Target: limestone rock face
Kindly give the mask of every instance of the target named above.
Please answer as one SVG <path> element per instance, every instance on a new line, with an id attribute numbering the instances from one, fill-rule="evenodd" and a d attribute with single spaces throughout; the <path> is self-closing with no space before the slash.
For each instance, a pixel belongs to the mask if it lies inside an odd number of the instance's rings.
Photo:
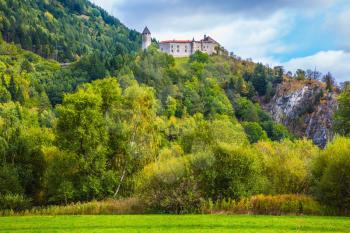
<path id="1" fill-rule="evenodd" d="M 325 147 L 328 141 L 333 138 L 333 115 L 337 107 L 336 99 L 334 93 L 328 93 L 322 83 L 315 81 L 302 81 L 290 80 L 284 82 L 277 87 L 276 93 L 272 99 L 265 107 L 271 114 L 275 121 L 283 124 L 292 132 L 298 136 L 302 137 L 306 137 L 313 140 L 315 144 L 321 147 Z"/>

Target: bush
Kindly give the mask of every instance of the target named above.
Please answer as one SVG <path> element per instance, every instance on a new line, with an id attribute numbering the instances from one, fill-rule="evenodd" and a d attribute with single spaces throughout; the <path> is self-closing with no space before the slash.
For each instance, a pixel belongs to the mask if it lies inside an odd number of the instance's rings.
<path id="1" fill-rule="evenodd" d="M 27 209 L 31 207 L 31 200 L 22 195 L 16 194 L 7 194 L 5 195 L 1 195 L 0 198 L 0 209 L 4 210 L 8 210 L 19 211 Z"/>
<path id="2" fill-rule="evenodd" d="M 137 186 L 138 193 L 146 206 L 153 212 L 168 213 L 193 213 L 199 211 L 201 200 L 201 195 L 194 177 L 192 176 L 189 164 L 188 156 L 184 156 L 177 158 L 172 158 L 165 161 L 158 161 L 145 167 L 139 176 Z"/>
<path id="3" fill-rule="evenodd" d="M 280 141 L 286 139 L 292 139 L 292 135 L 290 134 L 288 130 L 284 125 L 271 121 L 266 121 L 261 123 L 262 128 L 266 131 L 269 138 L 274 141 Z"/>
<path id="4" fill-rule="evenodd" d="M 269 196 L 260 195 L 250 198 L 251 207 L 251 211 L 255 214 L 270 214 L 274 215 L 293 214 L 322 215 L 322 208 L 319 203 L 314 200 L 310 197 L 302 195 L 291 195 L 281 195 L 273 196 L 267 195 Z"/>
<path id="5" fill-rule="evenodd" d="M 193 63 L 191 62 L 207 63 L 209 60 L 209 55 L 206 53 L 204 53 L 200 51 L 196 51 L 193 55 L 190 56 L 190 62 Z"/>
<path id="6" fill-rule="evenodd" d="M 282 142 L 260 142 L 255 145 L 255 147 L 261 158 L 263 163 L 263 172 L 267 177 L 267 184 L 265 188 L 265 194 L 277 194 L 308 193 L 310 190 L 310 180 L 311 176 L 310 172 L 311 162 L 314 157 L 318 152 L 319 149 L 310 141 L 304 140 L 293 142 L 287 140 Z"/>
<path id="7" fill-rule="evenodd" d="M 316 201 L 312 198 L 308 196 L 302 195 L 278 195 L 274 196 L 268 195 L 259 195 L 246 198 L 237 201 L 230 199 L 224 199 L 214 202 L 210 200 L 202 202 L 202 207 L 201 209 L 203 213 L 219 213 L 242 214 L 251 214 L 274 215 L 300 215 L 304 214 L 309 215 L 320 215 L 324 214 L 325 209 Z"/>
<path id="8" fill-rule="evenodd" d="M 244 197 L 260 192 L 263 184 L 263 178 L 261 174 L 261 165 L 254 151 L 247 147 L 221 143 L 213 148 L 213 152 L 208 151 L 206 156 L 198 156 L 196 161 L 192 161 L 195 176 L 199 183 L 200 188 L 207 198 L 211 198 L 214 200 L 228 198 L 238 199 Z M 201 164 L 207 164 L 204 166 Z"/>
<path id="9" fill-rule="evenodd" d="M 349 211 L 350 207 L 350 138 L 337 137 L 331 144 L 329 144 L 325 150 L 321 152 L 319 156 L 315 159 L 312 170 L 314 186 L 313 187 L 313 192 L 320 201 L 332 207 Z"/>
<path id="10" fill-rule="evenodd" d="M 268 139 L 267 135 L 266 133 L 258 123 L 254 122 L 243 122 L 243 126 L 248 138 L 250 142 L 251 143 L 255 143 L 261 140 L 265 140 Z"/>
<path id="11" fill-rule="evenodd" d="M 235 107 L 235 111 L 237 118 L 243 121 L 255 122 L 259 122 L 260 121 L 258 111 L 258 107 L 255 105 L 249 100 L 247 98 L 241 97 L 236 100 Z"/>
<path id="12" fill-rule="evenodd" d="M 132 197 L 134 198 L 130 198 L 119 200 L 113 200 L 113 199 L 101 201 L 94 201 L 83 203 L 78 202 L 63 206 L 58 206 L 56 205 L 44 207 L 38 207 L 28 210 L 22 211 L 0 211 L 0 216 L 25 215 L 94 215 L 125 214 L 140 214 L 145 213 L 145 208 L 142 204 L 138 198 Z"/>
<path id="13" fill-rule="evenodd" d="M 189 155 L 180 157 L 174 157 L 167 160 L 160 160 L 145 167 L 139 176 L 137 184 L 140 197 L 153 212 L 177 213 L 194 213 L 198 212 L 203 198 L 211 198 L 215 200 L 219 199 L 228 198 L 238 199 L 252 195 L 261 191 L 263 184 L 263 179 L 261 175 L 261 166 L 254 151 L 241 145 L 234 145 L 221 143 L 206 151 L 200 151 L 193 155 Z"/>

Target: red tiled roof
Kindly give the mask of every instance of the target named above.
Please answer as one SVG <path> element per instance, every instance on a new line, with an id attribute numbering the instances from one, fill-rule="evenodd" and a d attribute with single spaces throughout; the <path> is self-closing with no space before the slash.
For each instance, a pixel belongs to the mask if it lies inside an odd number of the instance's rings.
<path id="1" fill-rule="evenodd" d="M 161 43 L 190 43 L 193 41 L 191 40 L 166 40 L 164 41 L 159 42 Z"/>
<path id="2" fill-rule="evenodd" d="M 214 43 L 219 44 L 219 43 L 215 41 L 215 40 L 208 36 L 206 38 L 199 41 L 187 40 L 170 40 L 160 41 L 160 43 L 190 43 L 194 42 L 199 43 Z"/>

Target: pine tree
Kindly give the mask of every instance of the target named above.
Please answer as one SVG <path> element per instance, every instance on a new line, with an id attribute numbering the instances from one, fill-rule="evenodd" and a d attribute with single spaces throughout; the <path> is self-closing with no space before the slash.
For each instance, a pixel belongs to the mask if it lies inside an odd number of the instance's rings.
<path id="1" fill-rule="evenodd" d="M 262 64 L 258 63 L 254 71 L 254 74 L 252 82 L 254 86 L 254 87 L 259 94 L 261 96 L 265 95 L 266 91 L 267 83 L 267 77 L 266 73 L 265 68 Z"/>
<path id="2" fill-rule="evenodd" d="M 10 93 L 12 101 L 14 101 L 14 102 L 18 100 L 17 93 L 17 89 L 14 78 L 12 75 L 10 81 L 9 85 L 8 90 Z"/>
<path id="3" fill-rule="evenodd" d="M 335 84 L 335 80 L 331 73 L 329 72 L 323 77 L 322 81 L 326 83 L 326 89 L 331 92 L 332 92 Z"/>

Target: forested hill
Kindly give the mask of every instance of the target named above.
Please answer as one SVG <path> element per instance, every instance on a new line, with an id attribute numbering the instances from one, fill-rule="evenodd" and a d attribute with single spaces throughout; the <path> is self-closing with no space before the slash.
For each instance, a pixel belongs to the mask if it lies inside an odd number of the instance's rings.
<path id="1" fill-rule="evenodd" d="M 159 51 L 157 43 L 153 43 L 145 52 L 140 49 L 140 34 L 128 29 L 101 9 L 84 0 L 65 1 L 51 0 L 0 0 L 0 26 L 3 38 L 0 44 L 0 209 L 24 210 L 30 207 L 113 198 L 135 197 L 143 201 L 143 210 L 177 213 L 199 213 L 204 202 L 210 206 L 227 200 L 238 201 L 260 194 L 272 195 L 287 194 L 308 195 L 325 205 L 348 211 L 350 207 L 349 196 L 350 138 L 350 84 L 338 90 L 330 73 L 322 77 L 316 72 L 298 70 L 294 75 L 279 67 L 270 67 L 224 54 L 210 56 L 205 53 L 197 52 L 188 58 L 175 58 Z M 304 137 L 305 136 L 322 146 L 331 140 L 326 149 L 322 150 Z M 63 67 L 58 63 L 77 60 L 70 65 Z M 333 127 L 339 135 L 333 140 Z M 46 58 L 58 58 L 59 62 Z"/>
<path id="2" fill-rule="evenodd" d="M 94 5 L 86 0 L 0 0 L 0 30 L 4 39 L 8 42 L 13 42 L 21 45 L 23 49 L 32 51 L 46 58 L 50 58 L 63 62 L 68 62 L 76 60 L 83 55 L 97 51 L 105 56 L 112 56 L 128 52 L 135 51 L 140 47 L 140 34 L 134 30 L 131 30 L 126 27 L 117 19 L 111 16 L 104 10 Z"/>

